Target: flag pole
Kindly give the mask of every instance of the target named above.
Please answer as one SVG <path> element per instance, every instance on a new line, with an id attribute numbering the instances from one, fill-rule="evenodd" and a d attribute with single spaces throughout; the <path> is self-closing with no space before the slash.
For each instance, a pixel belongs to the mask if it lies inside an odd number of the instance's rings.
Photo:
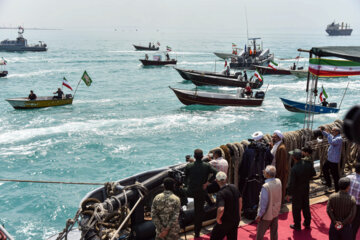
<path id="1" fill-rule="evenodd" d="M 341 106 L 345 95 L 348 88 L 350 82 L 348 82 L 347 86 L 344 92 L 342 99 L 340 103 L 339 108 L 339 110 Z"/>
<path id="2" fill-rule="evenodd" d="M 76 93 L 79 85 L 82 79 L 80 78 L 79 82 L 78 83 L 74 93 L 73 98 L 74 99 Z"/>

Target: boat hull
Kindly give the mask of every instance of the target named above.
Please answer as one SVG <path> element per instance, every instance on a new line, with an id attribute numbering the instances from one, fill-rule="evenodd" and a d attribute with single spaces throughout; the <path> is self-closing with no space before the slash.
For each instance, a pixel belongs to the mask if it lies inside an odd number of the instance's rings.
<path id="1" fill-rule="evenodd" d="M 151 48 L 143 46 L 138 45 L 134 45 L 133 43 L 134 48 L 138 51 L 158 51 L 159 49 L 159 47 Z"/>
<path id="2" fill-rule="evenodd" d="M 322 106 L 318 105 L 313 106 L 311 110 L 308 109 L 311 107 L 311 106 L 307 104 L 282 98 L 280 98 L 285 108 L 289 111 L 293 112 L 306 113 L 308 112 L 316 114 L 320 114 L 335 113 L 339 112 L 340 109 L 327 107 Z"/>
<path id="3" fill-rule="evenodd" d="M 337 30 L 333 29 L 334 30 L 328 29 L 326 29 L 326 31 L 329 35 L 330 36 L 350 36 L 352 32 L 353 29 L 341 29 Z"/>
<path id="4" fill-rule="evenodd" d="M 291 74 L 290 70 L 286 69 L 280 69 L 282 68 L 276 69 L 275 69 L 265 66 L 255 66 L 259 73 L 263 75 L 291 75 Z"/>
<path id="5" fill-rule="evenodd" d="M 173 59 L 169 61 L 161 61 L 151 60 L 139 59 L 140 62 L 145 66 L 156 66 L 171 65 L 175 65 L 177 62 L 178 61 Z"/>
<path id="6" fill-rule="evenodd" d="M 72 104 L 73 100 L 73 98 L 61 99 L 55 99 L 54 100 L 52 96 L 48 97 L 39 97 L 35 100 L 30 100 L 26 98 L 6 99 L 6 101 L 8 101 L 10 105 L 16 109 L 28 109 L 41 108 L 66 105 Z"/>
<path id="7" fill-rule="evenodd" d="M 261 87 L 263 83 L 264 82 L 255 82 L 245 81 L 239 80 L 234 77 L 228 76 L 230 77 L 222 76 L 215 76 L 203 74 L 193 73 L 187 72 L 187 74 L 190 79 L 195 85 L 200 86 L 210 85 L 211 86 L 221 86 L 234 87 L 238 87 L 245 88 L 247 84 L 248 83 L 249 83 L 251 88 L 256 89 Z"/>
<path id="8" fill-rule="evenodd" d="M 269 54 L 266 59 L 261 60 L 257 60 L 252 58 L 248 58 L 247 61 L 233 62 L 230 63 L 230 68 L 237 69 L 246 69 L 255 70 L 255 67 L 258 66 L 268 66 L 269 62 L 274 60 L 274 56 L 273 54 Z M 250 61 L 248 60 L 251 59 Z"/>
<path id="9" fill-rule="evenodd" d="M 171 88 L 181 103 L 185 105 L 202 105 L 225 106 L 258 106 L 262 105 L 264 98 L 239 98 L 234 95 L 216 93 L 202 92 L 201 91 L 185 90 Z"/>
<path id="10" fill-rule="evenodd" d="M 295 76 L 299 78 L 304 78 L 308 76 L 308 71 L 306 70 L 290 70 L 290 73 Z"/>
<path id="11" fill-rule="evenodd" d="M 8 71 L 0 71 L 0 77 L 6 77 L 8 75 Z"/>
<path id="12" fill-rule="evenodd" d="M 17 45 L 12 46 L 6 45 L 8 46 L 0 46 L 0 51 L 17 52 L 31 51 L 32 52 L 42 52 L 47 51 L 47 47 L 40 47 L 42 46 L 37 47 L 25 46 L 15 46 Z"/>
<path id="13" fill-rule="evenodd" d="M 230 58 L 237 57 L 237 55 L 233 54 L 226 53 L 222 53 L 214 52 L 214 53 L 216 56 L 225 60 Z"/>

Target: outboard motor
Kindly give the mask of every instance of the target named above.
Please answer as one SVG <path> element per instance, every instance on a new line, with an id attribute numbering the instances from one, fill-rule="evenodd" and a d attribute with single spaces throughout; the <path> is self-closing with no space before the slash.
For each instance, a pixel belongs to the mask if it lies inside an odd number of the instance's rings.
<path id="1" fill-rule="evenodd" d="M 242 76 L 242 72 L 235 72 L 234 75 L 237 79 L 239 77 L 237 76 Z"/>
<path id="2" fill-rule="evenodd" d="M 329 103 L 328 107 L 333 108 L 337 108 L 337 103 L 335 102 L 331 103 Z"/>
<path id="3" fill-rule="evenodd" d="M 265 95 L 264 91 L 257 91 L 255 94 L 255 98 L 262 99 L 266 96 Z"/>
<path id="4" fill-rule="evenodd" d="M 260 55 L 259 54 L 259 59 L 262 60 L 267 58 L 269 54 L 270 50 L 269 49 L 265 49 L 265 51 L 264 49 Z"/>

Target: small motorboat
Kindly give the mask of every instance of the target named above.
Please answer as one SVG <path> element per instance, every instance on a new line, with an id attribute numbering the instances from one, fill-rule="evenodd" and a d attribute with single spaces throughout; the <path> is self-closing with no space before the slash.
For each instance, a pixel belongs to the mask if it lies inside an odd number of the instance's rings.
<path id="1" fill-rule="evenodd" d="M 156 46 L 152 47 L 149 47 L 137 45 L 133 44 L 134 48 L 139 51 L 158 51 L 159 49 L 159 47 L 154 47 Z"/>
<path id="2" fill-rule="evenodd" d="M 187 77 L 188 76 L 189 80 L 193 82 L 196 86 L 204 86 L 206 85 L 217 86 L 238 87 L 245 88 L 247 84 L 248 82 L 253 90 L 259 88 L 263 85 L 263 81 L 256 80 L 254 81 L 250 80 L 246 81 L 245 80 L 242 76 L 238 75 L 232 75 L 228 76 L 224 75 L 217 75 L 201 73 L 191 72 L 186 72 Z"/>
<path id="3" fill-rule="evenodd" d="M 338 113 L 340 109 L 338 108 L 336 103 L 329 103 L 329 106 L 327 107 L 320 105 L 312 105 L 314 106 L 304 103 L 295 101 L 283 98 L 280 98 L 285 107 L 288 111 L 295 112 L 307 113 L 309 112 L 315 114 Z"/>
<path id="4" fill-rule="evenodd" d="M 187 163 L 147 171 L 112 183 L 107 183 L 103 186 L 88 193 L 82 200 L 80 206 L 80 210 L 73 224 L 78 221 L 79 228 L 71 230 L 74 225 L 68 224 L 66 226 L 67 231 L 64 231 L 58 235 L 50 237 L 49 240 L 63 239 L 76 240 L 82 239 L 87 240 L 110 239 L 117 230 L 120 229 L 117 239 L 153 240 L 155 236 L 155 226 L 152 221 L 150 212 L 152 203 L 155 196 L 163 191 L 162 185 L 164 178 L 169 177 L 173 178 L 180 186 L 183 182 L 184 170 Z M 187 199 L 185 195 L 179 195 L 184 207 L 180 219 L 181 230 L 193 225 L 194 215 L 194 207 L 192 199 Z M 216 218 L 216 205 L 206 205 L 204 209 L 205 212 L 203 222 Z M 180 191 L 178 187 L 175 192 Z M 105 209 L 99 213 L 100 209 Z M 94 217 L 96 212 L 97 217 Z"/>
<path id="5" fill-rule="evenodd" d="M 293 76 L 294 75 L 299 78 L 304 78 L 308 76 L 308 70 L 290 70 L 290 72 Z"/>
<path id="6" fill-rule="evenodd" d="M 145 59 L 139 59 L 140 62 L 145 66 L 155 66 L 172 65 L 176 65 L 177 61 L 176 59 L 170 59 L 170 57 L 167 52 L 166 56 L 166 60 L 162 60 L 162 56 L 158 54 L 157 54 L 153 56 L 153 60 L 149 60 L 147 54 L 145 55 Z"/>
<path id="7" fill-rule="evenodd" d="M 180 101 L 185 105 L 203 105 L 226 106 L 260 106 L 264 100 L 265 94 L 263 91 L 257 91 L 253 97 L 251 96 L 247 97 L 242 93 L 238 92 L 238 94 L 230 94 L 210 92 L 205 91 L 191 90 L 187 90 L 177 89 L 169 87 L 173 91 Z"/>
<path id="8" fill-rule="evenodd" d="M 66 94 L 66 97 L 62 99 L 57 99 L 52 96 L 48 96 L 38 97 L 34 100 L 31 100 L 26 97 L 18 98 L 6 99 L 6 101 L 10 104 L 16 109 L 29 109 L 40 108 L 58 106 L 67 105 L 72 104 L 73 100 L 73 98 L 71 94 Z"/>
<path id="9" fill-rule="evenodd" d="M 260 74 L 265 75 L 291 75 L 291 71 L 290 69 L 282 68 L 276 68 L 276 69 L 266 66 L 261 66 L 255 65 L 255 67 Z"/>

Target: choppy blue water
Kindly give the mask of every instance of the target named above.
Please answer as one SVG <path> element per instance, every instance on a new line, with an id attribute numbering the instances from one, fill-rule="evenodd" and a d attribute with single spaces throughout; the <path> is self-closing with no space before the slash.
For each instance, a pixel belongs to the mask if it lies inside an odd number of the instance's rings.
<path id="1" fill-rule="evenodd" d="M 270 84 L 264 104 L 260 107 L 213 107 L 183 106 L 167 86 L 189 89 L 194 89 L 193 85 L 184 81 L 172 67 L 143 68 L 138 60 L 145 53 L 133 51 L 132 43 L 146 44 L 150 41 L 161 41 L 163 50 L 167 44 L 173 48 L 172 55 L 178 58 L 178 67 L 191 69 L 214 70 L 215 60 L 214 51 L 229 52 L 233 41 L 243 47 L 246 36 L 233 33 L 214 34 L 208 33 L 162 32 L 145 32 L 129 30 L 97 30 L 77 31 L 64 30 L 60 31 L 26 31 L 24 35 L 31 43 L 41 39 L 48 44 L 49 51 L 42 53 L 0 53 L 8 62 L 9 77 L 0 79 L 0 178 L 82 182 L 105 182 L 120 179 L 139 172 L 181 162 L 186 154 L 191 154 L 196 147 L 207 151 L 216 146 L 249 138 L 252 133 L 258 130 L 269 133 L 276 129 L 287 131 L 303 128 L 303 115 L 287 112 L 279 100 L 280 96 L 296 100 L 305 100 L 305 80 L 290 76 L 265 76 L 265 85 Z M 96 186 L 82 186 L 7 182 L 0 185 L 0 222 L 18 239 L 43 239 L 63 229 L 66 219 L 73 217 L 83 196 Z M 293 58 L 298 55 L 297 48 L 309 49 L 313 46 L 336 45 L 358 45 L 360 36 L 355 34 L 350 37 L 329 37 L 322 32 L 316 34 L 263 34 L 264 48 L 270 48 L 277 58 Z M 72 106 L 55 107 L 36 110 L 15 110 L 4 100 L 8 98 L 26 96 L 31 88 L 39 96 L 51 95 L 60 86 L 62 78 L 66 77 L 74 89 L 84 69 L 93 79 L 92 87 L 87 87 L 81 83 Z M 340 102 L 346 83 L 351 82 L 340 113 L 315 117 L 315 126 L 341 118 L 351 106 L 359 102 L 360 77 L 321 80 L 329 96 L 329 102 Z M 0 30 L 0 39 L 16 38 L 16 30 Z M 204 89 L 235 93 L 234 89 L 205 87 Z M 221 70 L 224 63 L 217 60 L 217 70 Z M 292 64 L 292 61 L 284 61 L 283 65 Z"/>

